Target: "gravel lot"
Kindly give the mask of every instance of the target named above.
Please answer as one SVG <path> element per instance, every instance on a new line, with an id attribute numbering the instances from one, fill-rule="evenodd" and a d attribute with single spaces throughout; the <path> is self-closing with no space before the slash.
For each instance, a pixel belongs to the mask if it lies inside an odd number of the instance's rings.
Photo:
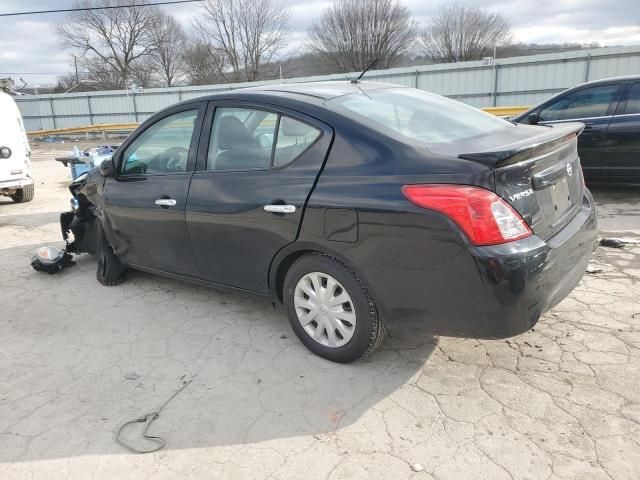
<path id="1" fill-rule="evenodd" d="M 395 326 L 383 349 L 364 361 L 349 365 L 332 364 L 308 353 L 293 335 L 283 312 L 272 311 L 270 303 L 132 272 L 124 285 L 105 289 L 95 281 L 95 261 L 89 256 L 78 257 L 78 264 L 56 276 L 35 273 L 28 264 L 33 250 L 43 244 L 61 245 L 57 214 L 68 207 L 67 171 L 52 158 L 72 146 L 45 144 L 34 147 L 35 200 L 22 206 L 0 198 L 0 479 L 124 479 L 279 479 L 326 478 L 407 479 L 639 479 L 640 471 L 640 245 L 599 249 L 585 278 L 571 296 L 542 318 L 533 331 L 506 341 L 435 338 L 421 331 L 419 325 Z M 119 424 L 154 410 L 179 386 L 183 377 L 194 381 L 168 405 L 150 431 L 167 439 L 166 449 L 149 455 L 131 455 L 113 440 Z M 640 190 L 596 190 L 604 232 L 640 240 Z"/>

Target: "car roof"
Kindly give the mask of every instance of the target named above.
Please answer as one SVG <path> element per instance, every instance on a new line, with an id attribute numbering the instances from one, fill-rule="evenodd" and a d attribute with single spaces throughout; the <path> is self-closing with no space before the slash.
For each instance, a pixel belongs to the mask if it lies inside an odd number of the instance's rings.
<path id="1" fill-rule="evenodd" d="M 585 87 L 601 85 L 613 83 L 620 83 L 630 81 L 640 80 L 640 75 L 628 75 L 624 76 L 610 77 L 591 81 L 579 84 L 568 88 L 535 105 L 523 112 L 513 117 L 512 120 L 518 121 L 537 109 L 541 106 L 547 104 L 557 98 L 565 95 L 568 93 L 585 88 Z"/>
<path id="2" fill-rule="evenodd" d="M 622 76 L 605 78 L 591 81 L 580 84 L 570 88 L 566 91 L 589 86 L 593 86 L 601 84 L 606 84 L 610 83 L 631 81 L 636 80 L 640 80 L 640 75 L 625 75 L 627 76 Z"/>
<path id="3" fill-rule="evenodd" d="M 348 80 L 338 80 L 334 81 L 311 82 L 305 83 L 289 83 L 242 88 L 211 95 L 217 97 L 229 95 L 236 95 L 244 93 L 265 93 L 276 94 L 278 93 L 291 94 L 313 97 L 319 99 L 326 100 L 350 94 L 366 92 L 370 92 L 383 89 L 394 88 L 407 88 L 400 85 L 368 81 L 361 81 L 354 83 Z"/>

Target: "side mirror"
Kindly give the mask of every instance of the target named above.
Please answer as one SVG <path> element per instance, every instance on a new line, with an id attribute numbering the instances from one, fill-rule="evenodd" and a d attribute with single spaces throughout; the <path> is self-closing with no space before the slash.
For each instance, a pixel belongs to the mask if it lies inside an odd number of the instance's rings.
<path id="1" fill-rule="evenodd" d="M 533 112 L 529 114 L 527 118 L 528 118 L 529 124 L 533 125 L 537 125 L 539 121 L 539 115 L 537 112 Z"/>
<path id="2" fill-rule="evenodd" d="M 109 178 L 114 178 L 115 176 L 115 165 L 113 159 L 105 159 L 101 164 L 99 168 L 100 168 L 100 174 L 102 177 Z"/>

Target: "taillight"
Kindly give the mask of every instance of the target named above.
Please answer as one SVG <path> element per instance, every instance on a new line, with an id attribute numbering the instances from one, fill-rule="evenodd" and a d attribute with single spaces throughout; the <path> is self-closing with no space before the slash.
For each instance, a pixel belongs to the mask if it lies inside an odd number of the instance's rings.
<path id="1" fill-rule="evenodd" d="M 483 188 L 463 185 L 441 184 L 429 185 L 407 185 L 402 188 L 403 195 L 413 204 L 420 207 L 437 211 L 445 215 L 457 224 L 467 236 L 471 243 L 478 246 L 500 244 L 520 239 L 532 235 L 532 231 L 519 214 L 505 201 L 494 193 Z"/>

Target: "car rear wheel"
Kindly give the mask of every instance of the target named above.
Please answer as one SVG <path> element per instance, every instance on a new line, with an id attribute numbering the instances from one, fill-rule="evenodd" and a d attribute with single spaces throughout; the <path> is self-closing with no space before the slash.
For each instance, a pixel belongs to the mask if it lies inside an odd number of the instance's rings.
<path id="1" fill-rule="evenodd" d="M 357 274 L 334 258 L 324 254 L 308 254 L 297 260 L 288 271 L 285 279 L 283 297 L 292 328 L 304 345 L 315 354 L 332 361 L 344 363 L 351 362 L 370 354 L 381 344 L 387 330 L 379 316 L 375 303 L 362 280 Z"/>
<path id="2" fill-rule="evenodd" d="M 125 270 L 106 239 L 103 228 L 99 220 L 96 220 L 96 233 L 97 237 L 96 250 L 96 254 L 98 261 L 96 276 L 99 283 L 106 286 L 114 286 L 122 283 L 125 279 Z"/>
<path id="3" fill-rule="evenodd" d="M 17 203 L 23 203 L 32 201 L 34 197 L 35 192 L 34 185 L 33 184 L 25 186 L 24 188 L 16 190 L 15 194 L 11 195 L 12 200 Z"/>

